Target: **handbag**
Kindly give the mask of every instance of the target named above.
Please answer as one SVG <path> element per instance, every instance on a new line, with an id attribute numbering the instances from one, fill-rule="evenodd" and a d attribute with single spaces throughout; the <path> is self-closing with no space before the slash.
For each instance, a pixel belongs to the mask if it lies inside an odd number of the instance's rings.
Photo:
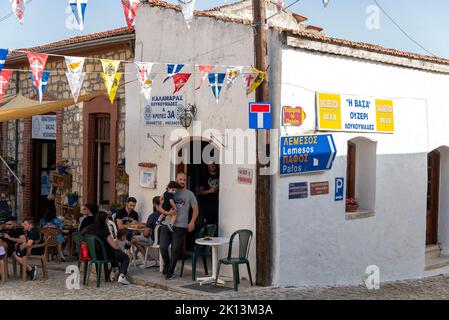
<path id="1" fill-rule="evenodd" d="M 80 255 L 79 257 L 80 261 L 85 261 L 85 262 L 90 260 L 89 252 L 88 251 L 88 247 L 86 243 L 85 242 L 81 242 L 81 250 Z"/>

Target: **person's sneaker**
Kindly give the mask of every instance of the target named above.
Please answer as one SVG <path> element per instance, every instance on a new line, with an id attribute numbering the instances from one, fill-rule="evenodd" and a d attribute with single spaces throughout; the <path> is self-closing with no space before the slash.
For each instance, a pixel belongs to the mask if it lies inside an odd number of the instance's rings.
<path id="1" fill-rule="evenodd" d="M 60 261 L 64 263 L 65 261 L 66 263 L 66 260 L 63 254 L 62 256 L 61 254 Z"/>
<path id="2" fill-rule="evenodd" d="M 120 274 L 119 279 L 118 277 L 118 282 L 124 285 L 129 285 L 130 283 L 127 279 L 125 275 L 124 274 Z"/>
<path id="3" fill-rule="evenodd" d="M 37 272 L 37 268 L 36 266 L 32 266 L 32 270 L 30 272 L 30 280 L 32 280 L 32 281 L 36 279 Z"/>
<path id="4" fill-rule="evenodd" d="M 177 277 L 176 276 L 173 272 L 173 274 L 167 274 L 166 276 L 166 280 L 171 280 Z"/>
<path id="5" fill-rule="evenodd" d="M 169 230 L 171 231 L 169 232 L 174 232 L 173 226 L 174 228 L 173 224 L 169 224 L 170 225 L 167 225 Z"/>
<path id="6" fill-rule="evenodd" d="M 32 270 L 28 271 L 27 269 L 26 274 L 26 280 L 31 280 Z"/>
<path id="7" fill-rule="evenodd" d="M 117 281 L 117 280 L 119 273 L 118 271 L 111 271 L 110 273 L 110 277 L 109 277 L 111 282 L 113 282 Z"/>
<path id="8" fill-rule="evenodd" d="M 167 275 L 168 271 L 169 270 L 163 269 L 162 273 L 163 275 Z"/>

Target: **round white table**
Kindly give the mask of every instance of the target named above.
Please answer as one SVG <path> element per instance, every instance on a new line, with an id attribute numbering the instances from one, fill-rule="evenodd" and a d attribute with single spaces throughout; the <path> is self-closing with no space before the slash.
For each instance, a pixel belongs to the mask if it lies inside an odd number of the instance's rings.
<path id="1" fill-rule="evenodd" d="M 208 277 L 196 278 L 200 285 L 207 283 L 213 283 L 217 281 L 217 283 L 224 285 L 225 281 L 218 279 L 216 280 L 216 276 L 218 265 L 218 247 L 225 244 L 228 244 L 230 240 L 229 238 L 219 237 L 210 237 L 210 240 L 205 240 L 202 238 L 196 239 L 196 244 L 201 245 L 206 245 L 212 247 L 212 276 Z"/>

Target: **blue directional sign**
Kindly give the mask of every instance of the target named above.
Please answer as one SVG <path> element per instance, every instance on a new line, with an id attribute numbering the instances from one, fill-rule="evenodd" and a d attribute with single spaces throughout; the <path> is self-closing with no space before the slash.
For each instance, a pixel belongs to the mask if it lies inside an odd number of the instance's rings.
<path id="1" fill-rule="evenodd" d="M 331 134 L 324 134 L 322 135 L 309 135 L 297 136 L 281 137 L 280 146 L 280 175 L 302 174 L 306 173 L 330 170 L 336 155 L 336 149 L 333 138 Z"/>

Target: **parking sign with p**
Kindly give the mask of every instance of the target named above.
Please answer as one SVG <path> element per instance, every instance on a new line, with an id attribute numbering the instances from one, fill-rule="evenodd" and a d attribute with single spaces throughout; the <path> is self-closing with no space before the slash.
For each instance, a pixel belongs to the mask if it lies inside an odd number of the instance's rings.
<path id="1" fill-rule="evenodd" d="M 344 199 L 344 178 L 336 178 L 335 181 L 335 201 L 343 201 Z"/>

